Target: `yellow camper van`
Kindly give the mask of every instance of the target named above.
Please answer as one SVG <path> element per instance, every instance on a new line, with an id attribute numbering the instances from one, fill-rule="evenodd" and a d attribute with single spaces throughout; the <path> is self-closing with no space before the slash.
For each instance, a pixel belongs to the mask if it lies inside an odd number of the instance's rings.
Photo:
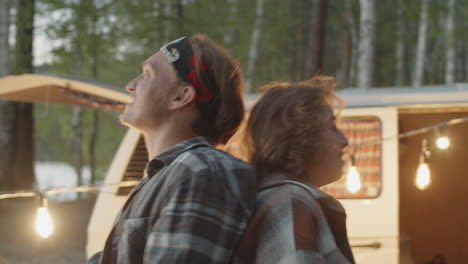
<path id="1" fill-rule="evenodd" d="M 343 179 L 323 188 L 340 200 L 346 208 L 348 216 L 347 222 L 349 235 L 357 264 L 400 264 L 424 263 L 437 258 L 444 258 L 447 263 L 465 263 L 468 258 L 468 171 L 466 165 L 468 161 L 468 122 L 463 122 L 468 119 L 468 84 L 457 84 L 453 86 L 426 86 L 419 88 L 404 87 L 363 90 L 346 89 L 337 93 L 345 101 L 345 108 L 340 115 L 338 126 L 350 140 L 349 152 L 354 163 L 348 163 Z M 6 91 L 5 78 L 0 78 L 0 99 L 94 106 L 84 96 L 71 98 L 63 95 L 64 89 L 98 98 L 102 104 L 94 107 L 113 107 L 131 100 L 126 94 L 65 79 L 51 80 L 48 76 L 27 75 L 42 85 Z M 88 228 L 87 257 L 102 249 L 115 217 L 127 198 L 132 187 L 109 187 L 99 194 Z M 137 130 L 130 128 L 123 139 L 107 172 L 105 185 L 141 179 L 148 157 L 142 136 Z M 425 174 L 431 183 L 424 185 L 418 184 L 418 168 L 425 163 L 431 175 Z M 358 183 L 348 181 L 351 164 L 358 173 Z M 440 136 L 450 140 L 445 148 L 439 148 L 435 142 Z M 247 97 L 247 104 L 251 105 L 256 96 Z M 440 124 L 439 129 L 432 129 L 435 124 Z"/>

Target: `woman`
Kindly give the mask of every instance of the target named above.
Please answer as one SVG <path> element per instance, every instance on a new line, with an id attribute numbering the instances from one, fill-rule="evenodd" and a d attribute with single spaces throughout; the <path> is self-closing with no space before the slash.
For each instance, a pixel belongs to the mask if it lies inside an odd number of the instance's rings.
<path id="1" fill-rule="evenodd" d="M 339 101 L 334 95 L 335 81 L 333 77 L 319 76 L 309 81 L 298 83 L 273 83 L 266 86 L 268 90 L 252 109 L 243 140 L 247 158 L 257 170 L 260 182 L 259 192 L 257 198 L 257 210 L 240 242 L 237 250 L 235 263 L 354 263 L 354 259 L 348 242 L 345 223 L 346 214 L 340 203 L 329 195 L 317 189 L 322 186 L 338 180 L 342 176 L 343 150 L 348 144 L 347 140 L 337 128 L 332 106 Z"/>

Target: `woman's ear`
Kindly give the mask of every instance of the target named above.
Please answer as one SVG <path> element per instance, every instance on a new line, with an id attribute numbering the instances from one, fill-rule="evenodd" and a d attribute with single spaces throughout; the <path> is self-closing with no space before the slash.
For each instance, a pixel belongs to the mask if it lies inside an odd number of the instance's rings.
<path id="1" fill-rule="evenodd" d="M 184 85 L 177 88 L 175 89 L 177 89 L 171 98 L 169 104 L 169 110 L 174 111 L 185 107 L 195 100 L 196 94 L 195 88 L 192 86 L 188 85 Z"/>

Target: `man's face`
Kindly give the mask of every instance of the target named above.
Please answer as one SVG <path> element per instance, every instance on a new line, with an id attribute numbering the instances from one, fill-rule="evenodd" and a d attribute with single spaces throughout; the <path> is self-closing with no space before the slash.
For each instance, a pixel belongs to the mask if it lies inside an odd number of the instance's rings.
<path id="1" fill-rule="evenodd" d="M 122 123 L 144 131 L 158 126 L 168 117 L 168 105 L 171 92 L 176 86 L 178 82 L 177 74 L 172 65 L 161 51 L 158 51 L 142 63 L 142 73 L 127 84 L 126 88 L 133 99 L 133 102 L 128 104 L 120 117 Z"/>

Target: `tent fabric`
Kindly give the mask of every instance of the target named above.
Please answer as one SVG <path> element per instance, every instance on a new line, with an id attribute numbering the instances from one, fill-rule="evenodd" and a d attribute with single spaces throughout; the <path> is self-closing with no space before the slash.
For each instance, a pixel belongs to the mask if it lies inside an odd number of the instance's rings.
<path id="1" fill-rule="evenodd" d="M 57 77 L 34 74 L 23 74 L 21 75 L 13 75 L 0 78 L 0 99 L 24 102 L 52 104 L 61 104 L 100 108 L 106 108 L 116 110 L 123 110 L 126 104 L 132 101 L 129 95 L 94 84 Z"/>

